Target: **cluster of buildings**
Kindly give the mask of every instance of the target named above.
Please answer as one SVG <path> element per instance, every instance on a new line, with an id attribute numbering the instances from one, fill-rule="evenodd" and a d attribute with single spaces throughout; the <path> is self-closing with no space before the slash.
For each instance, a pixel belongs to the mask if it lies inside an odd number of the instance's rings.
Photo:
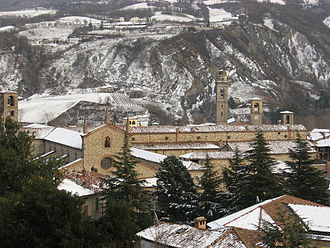
<path id="1" fill-rule="evenodd" d="M 63 165 L 60 169 L 66 176 L 60 187 L 84 198 L 86 201 L 83 207 L 86 214 L 95 218 L 101 217 L 103 210 L 100 197 L 103 176 L 111 175 L 114 169 L 113 164 L 123 145 L 124 135 L 128 133 L 132 148 L 131 152 L 137 161 L 136 170 L 140 179 L 146 180 L 145 187 L 152 191 L 156 184 L 156 174 L 159 170 L 162 161 L 168 156 L 173 155 L 178 157 L 191 174 L 197 184 L 204 171 L 203 164 L 208 156 L 216 169 L 220 173 L 224 167 L 228 166 L 236 148 L 243 153 L 251 149 L 251 144 L 257 133 L 261 131 L 269 145 L 271 156 L 278 161 L 279 166 L 290 159 L 289 155 L 291 150 L 295 148 L 295 139 L 299 136 L 303 139 L 309 141 L 311 157 L 317 160 L 315 166 L 330 173 L 330 130 L 324 129 L 315 129 L 310 132 L 302 125 L 294 124 L 294 116 L 292 112 L 286 111 L 282 112 L 282 122 L 276 125 L 262 125 L 262 98 L 251 98 L 251 106 L 250 123 L 235 122 L 227 124 L 229 82 L 225 71 L 221 71 L 217 79 L 216 108 L 216 124 L 176 126 L 139 126 L 132 120 L 126 118 L 126 125 L 118 125 L 112 122 L 107 110 L 104 123 L 96 127 L 89 127 L 86 119 L 83 127 L 57 127 L 38 124 L 29 124 L 21 128 L 34 135 L 33 142 L 35 156 L 43 157 L 55 157 L 63 161 Z M 186 239 L 192 235 L 192 241 L 196 242 L 205 239 L 205 244 L 220 244 L 226 240 L 237 240 L 244 243 L 250 242 L 241 239 L 254 230 L 241 230 L 246 226 L 226 225 L 226 223 L 237 223 L 236 219 L 253 218 L 263 215 L 268 218 L 274 219 L 266 207 L 276 202 L 283 204 L 309 204 L 315 208 L 319 205 L 299 200 L 281 202 L 285 199 L 296 199 L 288 196 L 282 198 L 274 199 L 262 205 L 255 206 L 241 214 L 245 218 L 237 216 L 227 221 L 219 221 L 226 229 L 218 229 L 216 222 L 207 224 L 210 228 L 202 231 L 203 237 L 198 238 L 199 228 L 164 223 L 138 234 L 146 242 L 154 242 L 166 245 L 167 240 L 172 240 L 173 237 Z M 0 92 L 0 109 L 3 120 L 9 116 L 16 121 L 18 120 L 17 101 L 17 92 Z M 156 232 L 161 231 L 161 237 L 151 237 L 149 232 Z M 203 246 L 197 245 L 196 247 L 227 247 L 225 246 Z M 173 246 L 177 247 L 194 247 L 196 246 Z M 330 227 L 327 226 L 326 232 L 330 232 Z M 253 247 L 251 246 L 234 246 L 238 247 Z M 296 212 L 296 207 L 290 209 Z"/>

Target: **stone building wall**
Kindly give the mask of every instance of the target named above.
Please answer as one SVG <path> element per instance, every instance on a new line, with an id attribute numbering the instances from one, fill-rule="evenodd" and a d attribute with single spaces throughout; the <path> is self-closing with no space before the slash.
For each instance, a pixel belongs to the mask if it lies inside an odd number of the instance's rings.
<path id="1" fill-rule="evenodd" d="M 109 168 L 109 170 L 104 170 L 101 166 L 101 160 L 107 157 L 114 159 L 114 155 L 118 155 L 123 145 L 124 131 L 112 126 L 111 124 L 107 124 L 93 131 L 88 133 L 83 136 L 83 148 L 84 166 L 86 170 L 91 170 L 92 166 L 93 167 L 98 169 L 99 173 L 105 174 L 109 174 L 113 168 Z M 105 141 L 106 137 L 110 137 L 110 147 L 105 147 Z"/>

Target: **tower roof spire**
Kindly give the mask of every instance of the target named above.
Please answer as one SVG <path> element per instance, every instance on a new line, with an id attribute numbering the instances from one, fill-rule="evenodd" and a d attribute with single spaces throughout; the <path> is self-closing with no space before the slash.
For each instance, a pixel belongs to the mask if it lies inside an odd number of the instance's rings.
<path id="1" fill-rule="evenodd" d="M 105 118 L 105 122 L 106 124 L 110 124 L 110 115 L 108 109 L 106 109 Z"/>

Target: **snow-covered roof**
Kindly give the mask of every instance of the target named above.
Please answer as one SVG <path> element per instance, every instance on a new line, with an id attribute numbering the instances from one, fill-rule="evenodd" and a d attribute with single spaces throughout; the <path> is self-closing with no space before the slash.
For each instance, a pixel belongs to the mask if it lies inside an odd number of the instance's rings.
<path id="1" fill-rule="evenodd" d="M 316 144 L 317 147 L 330 147 L 330 134 L 328 138 L 317 141 Z"/>
<path id="2" fill-rule="evenodd" d="M 190 149 L 197 150 L 213 149 L 217 149 L 221 148 L 219 146 L 212 143 L 194 142 L 185 143 L 175 143 L 155 144 L 133 144 L 133 146 L 140 149 L 153 150 L 192 150 Z"/>
<path id="3" fill-rule="evenodd" d="M 230 159 L 234 157 L 234 152 L 228 151 L 221 151 L 217 152 L 193 152 L 185 154 L 180 156 L 180 158 L 194 160 L 206 160 L 207 156 L 207 154 L 210 159 Z"/>
<path id="4" fill-rule="evenodd" d="M 44 139 L 51 131 L 55 129 L 55 127 L 45 125 L 37 124 L 32 124 L 28 125 L 21 128 L 25 131 L 28 131 L 29 133 L 34 134 L 34 138 L 37 139 Z"/>
<path id="5" fill-rule="evenodd" d="M 137 158 L 140 158 L 144 160 L 149 161 L 160 164 L 167 156 L 165 155 L 159 154 L 136 148 L 132 147 L 131 148 L 131 155 Z M 204 168 L 198 164 L 195 163 L 190 161 L 181 161 L 185 167 L 189 170 L 201 170 Z"/>
<path id="6" fill-rule="evenodd" d="M 160 223 L 160 224 L 152 226 L 148 228 L 137 233 L 138 237 L 172 247 L 185 247 L 187 248 L 198 247 L 202 248 L 210 245 L 218 239 L 225 231 L 225 229 L 218 231 L 201 230 L 187 225 L 166 223 Z"/>
<path id="7" fill-rule="evenodd" d="M 255 100 L 259 101 L 263 99 L 260 98 L 258 97 L 257 97 L 250 98 L 250 101 Z"/>
<path id="8" fill-rule="evenodd" d="M 80 196 L 80 197 L 89 195 L 94 194 L 94 191 L 91 190 L 83 187 L 68 179 L 64 179 L 58 186 L 59 191 L 60 190 L 64 190 L 74 195 Z"/>
<path id="9" fill-rule="evenodd" d="M 278 217 L 278 212 L 288 210 L 284 205 L 293 204 L 318 207 L 324 206 L 323 205 L 316 203 L 304 200 L 300 198 L 295 197 L 288 195 L 284 195 L 279 197 L 263 201 L 250 207 L 244 209 L 237 212 L 221 218 L 212 222 L 208 223 L 208 226 L 213 229 L 228 227 L 237 227 L 246 229 L 251 230 L 256 230 L 262 221 L 266 221 L 277 224 L 281 225 L 283 223 L 277 223 Z M 310 212 L 311 217 L 315 212 Z M 318 219 L 317 214 L 314 218 Z M 312 208 L 315 210 L 317 208 Z"/>
<path id="10" fill-rule="evenodd" d="M 280 112 L 280 114 L 293 114 L 293 112 L 289 111 L 284 111 Z"/>
<path id="11" fill-rule="evenodd" d="M 312 141 L 315 141 L 327 138 L 328 137 L 330 137 L 330 129 L 313 129 L 308 135 L 308 139 Z"/>
<path id="12" fill-rule="evenodd" d="M 79 149 L 82 149 L 82 140 L 81 133 L 80 133 L 76 131 L 63 128 L 55 128 L 44 138 L 45 140 L 53 142 L 71 147 Z"/>
<path id="13" fill-rule="evenodd" d="M 278 199 L 282 197 L 283 196 L 271 199 L 270 199 L 254 205 L 219 219 L 208 223 L 208 226 L 213 229 L 215 229 L 227 227 L 238 227 L 245 228 L 251 230 L 256 230 L 256 225 L 257 227 L 259 223 L 260 211 L 260 207 Z M 261 215 L 262 219 L 263 218 L 265 217 L 269 222 L 269 215 L 267 214 L 265 215 Z"/>
<path id="14" fill-rule="evenodd" d="M 270 154 L 287 154 L 297 146 L 296 142 L 292 140 L 287 140 L 289 141 L 267 141 L 268 145 L 268 147 L 270 150 Z M 233 151 L 237 148 L 239 151 L 244 153 L 245 152 L 253 149 L 251 145 L 253 143 L 251 142 L 230 142 L 228 144 Z M 309 153 L 310 151 L 312 153 L 316 151 L 309 146 Z"/>
<path id="15" fill-rule="evenodd" d="M 272 132 L 299 131 L 307 131 L 303 125 L 244 125 L 236 126 L 230 125 L 217 125 L 213 126 L 158 126 L 136 127 L 131 127 L 130 131 L 132 134 L 145 133 L 176 133 L 177 128 L 180 133 L 188 133 L 193 132 L 197 133 L 216 132 L 259 132 L 257 131 L 266 132 L 274 131 Z"/>
<path id="16" fill-rule="evenodd" d="M 322 206 L 297 205 L 298 204 L 289 204 L 288 206 L 301 218 L 304 223 L 308 225 L 308 227 L 309 231 L 324 232 L 330 233 L 330 207 Z"/>

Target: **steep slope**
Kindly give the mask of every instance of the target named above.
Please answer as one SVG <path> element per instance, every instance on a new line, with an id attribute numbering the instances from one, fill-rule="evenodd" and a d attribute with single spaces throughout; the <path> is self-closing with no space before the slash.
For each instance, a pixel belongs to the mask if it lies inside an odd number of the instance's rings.
<path id="1" fill-rule="evenodd" d="M 212 8 L 224 9 L 234 15 L 245 12 L 239 16 L 239 20 L 227 26 L 220 24 L 214 28 L 205 27 L 200 24 L 155 23 L 128 30 L 121 28 L 121 32 L 109 30 L 84 30 L 74 34 L 80 37 L 93 37 L 72 45 L 64 44 L 61 49 L 53 47 L 46 51 L 31 47 L 31 54 L 26 54 L 9 46 L 0 54 L 0 65 L 4 73 L 0 74 L 0 79 L 5 87 L 10 89 L 19 88 L 21 96 L 28 96 L 34 93 L 59 95 L 72 93 L 78 88 L 94 91 L 102 87 L 120 92 L 125 92 L 136 100 L 138 104 L 145 105 L 155 103 L 176 119 L 182 122 L 214 122 L 215 94 L 215 79 L 220 69 L 225 67 L 230 77 L 231 115 L 247 120 L 248 100 L 255 95 L 264 98 L 267 121 L 276 123 L 281 109 L 288 109 L 296 112 L 298 120 L 308 126 L 316 125 L 320 126 L 328 124 L 326 117 L 329 110 L 330 57 L 329 52 L 330 31 L 314 13 L 320 13 L 320 7 L 313 7 L 312 11 L 300 9 L 293 5 L 260 4 L 248 1 L 239 3 L 208 5 Z M 32 72 L 36 72 L 35 79 L 31 80 L 21 67 L 39 60 L 43 62 L 34 63 Z"/>

